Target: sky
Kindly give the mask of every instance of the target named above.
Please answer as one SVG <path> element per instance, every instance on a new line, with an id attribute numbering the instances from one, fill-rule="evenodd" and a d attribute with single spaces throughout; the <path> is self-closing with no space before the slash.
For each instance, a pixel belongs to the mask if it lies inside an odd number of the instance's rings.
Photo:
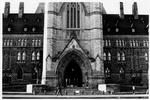
<path id="1" fill-rule="evenodd" d="M 150 12 L 149 3 L 150 5 L 150 0 L 5 0 L 5 3 L 4 0 L 3 0 L 1 4 L 3 5 L 1 6 L 3 10 L 2 13 L 4 12 L 4 6 L 6 1 L 9 1 L 10 3 L 10 12 L 13 13 L 18 13 L 19 6 L 19 2 L 23 1 L 24 3 L 24 12 L 27 13 L 33 13 L 35 12 L 37 7 L 40 1 L 41 2 L 47 2 L 51 1 L 52 2 L 57 1 L 55 2 L 67 1 L 65 2 L 70 1 L 77 1 L 82 2 L 86 1 L 91 2 L 102 2 L 107 13 L 108 14 L 119 14 L 120 12 L 119 2 L 123 2 L 124 8 L 124 13 L 127 14 L 131 14 L 132 12 L 132 6 L 133 2 L 137 2 L 138 8 L 138 13 L 141 14 L 149 14 Z"/>

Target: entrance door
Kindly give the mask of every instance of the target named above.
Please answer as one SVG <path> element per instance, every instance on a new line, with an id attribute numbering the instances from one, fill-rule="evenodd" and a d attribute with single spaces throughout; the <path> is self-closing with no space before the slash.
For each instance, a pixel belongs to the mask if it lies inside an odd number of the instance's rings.
<path id="1" fill-rule="evenodd" d="M 69 64 L 67 66 L 64 72 L 64 81 L 63 79 L 64 87 L 72 86 L 75 87 L 81 87 L 82 85 L 82 72 L 80 67 L 75 60 L 71 60 Z"/>

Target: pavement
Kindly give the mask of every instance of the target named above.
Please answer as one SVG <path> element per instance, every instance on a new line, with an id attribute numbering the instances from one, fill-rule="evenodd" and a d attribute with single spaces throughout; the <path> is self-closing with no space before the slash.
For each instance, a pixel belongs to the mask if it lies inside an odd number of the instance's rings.
<path id="1" fill-rule="evenodd" d="M 8 93 L 3 93 L 2 98 L 5 99 L 148 99 L 149 97 L 149 95 L 147 94 L 131 94 L 115 95 L 38 95 L 28 94 L 25 92 L 6 92 Z"/>

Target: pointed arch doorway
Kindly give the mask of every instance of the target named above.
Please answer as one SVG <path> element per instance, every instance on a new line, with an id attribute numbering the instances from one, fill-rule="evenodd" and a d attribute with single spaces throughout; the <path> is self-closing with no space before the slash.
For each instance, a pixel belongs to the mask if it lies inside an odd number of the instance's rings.
<path id="1" fill-rule="evenodd" d="M 75 60 L 71 60 L 67 66 L 66 67 L 64 71 L 64 75 L 63 82 L 64 87 L 71 86 L 77 87 L 81 87 L 82 85 L 82 72 L 80 67 Z"/>
<path id="2" fill-rule="evenodd" d="M 58 83 L 61 83 L 63 87 L 81 87 L 85 84 L 88 79 L 88 76 L 92 75 L 91 74 L 91 68 L 90 63 L 86 57 L 83 53 L 77 50 L 69 50 L 64 53 L 60 59 L 60 60 L 58 64 L 56 73 L 58 78 Z"/>

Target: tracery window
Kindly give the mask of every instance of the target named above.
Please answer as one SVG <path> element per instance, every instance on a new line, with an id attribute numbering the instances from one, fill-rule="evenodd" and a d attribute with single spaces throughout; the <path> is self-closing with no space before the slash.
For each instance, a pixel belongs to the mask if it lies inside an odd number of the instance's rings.
<path id="1" fill-rule="evenodd" d="M 24 51 L 22 55 L 22 60 L 25 60 L 26 58 L 26 53 Z"/>
<path id="2" fill-rule="evenodd" d="M 119 51 L 117 54 L 117 60 L 120 61 L 121 59 Z"/>
<path id="3" fill-rule="evenodd" d="M 34 62 L 35 58 L 35 52 L 33 52 L 32 55 L 32 59 Z"/>
<path id="4" fill-rule="evenodd" d="M 21 60 L 21 53 L 19 52 L 18 51 L 17 58 L 18 61 Z"/>
<path id="5" fill-rule="evenodd" d="M 108 59 L 110 62 L 111 58 L 111 55 L 109 51 L 108 55 Z"/>
<path id="6" fill-rule="evenodd" d="M 144 57 L 145 55 L 145 60 L 148 61 L 148 54 L 146 52 L 145 54 Z"/>
<path id="7" fill-rule="evenodd" d="M 80 7 L 78 3 L 68 3 L 67 8 L 67 28 L 80 28 Z"/>
<path id="8" fill-rule="evenodd" d="M 110 69 L 107 67 L 105 71 L 105 75 L 107 79 L 108 78 L 110 77 Z"/>
<path id="9" fill-rule="evenodd" d="M 38 51 L 37 56 L 37 60 L 40 60 L 40 53 Z"/>
<path id="10" fill-rule="evenodd" d="M 106 59 L 106 53 L 104 51 L 103 58 L 105 62 Z"/>

